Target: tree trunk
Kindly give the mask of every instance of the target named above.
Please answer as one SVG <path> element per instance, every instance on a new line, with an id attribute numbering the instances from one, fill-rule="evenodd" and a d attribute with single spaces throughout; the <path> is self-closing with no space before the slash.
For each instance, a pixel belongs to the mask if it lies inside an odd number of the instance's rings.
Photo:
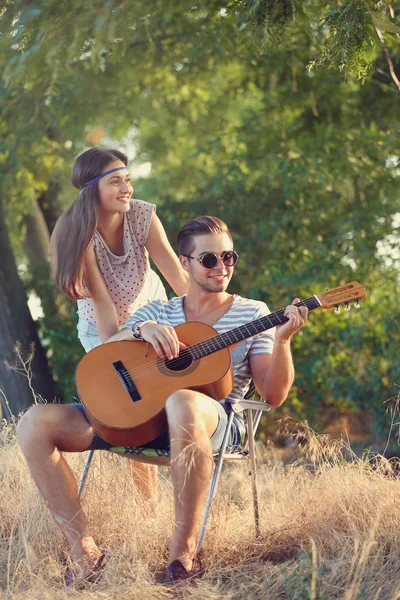
<path id="1" fill-rule="evenodd" d="M 60 185 L 57 183 L 50 183 L 48 189 L 39 196 L 38 201 L 41 210 L 50 235 L 51 235 L 57 220 L 63 211 L 58 199 L 58 195 L 60 191 Z"/>
<path id="2" fill-rule="evenodd" d="M 35 400 L 32 390 L 49 402 L 60 395 L 48 365 L 45 353 L 38 337 L 36 327 L 29 310 L 25 291 L 22 283 L 19 279 L 6 225 L 4 212 L 0 197 L 0 355 L 0 394 L 3 406 L 3 416 L 8 417 L 9 413 L 4 403 L 8 403 L 9 410 L 15 415 L 24 410 Z M 30 365 L 31 377 L 31 382 L 24 372 L 22 363 L 17 358 L 15 350 L 17 344 L 19 344 L 21 357 L 26 361 L 33 344 L 34 350 L 34 357 Z M 20 372 L 7 368 L 6 363 L 17 366 Z"/>
<path id="3" fill-rule="evenodd" d="M 23 223 L 26 228 L 26 234 L 24 242 L 24 246 L 27 257 L 32 264 L 49 264 L 50 240 L 50 233 L 38 201 L 33 195 L 31 206 L 31 212 L 23 217 Z"/>
<path id="4" fill-rule="evenodd" d="M 51 281 L 50 266 L 50 236 L 48 226 L 38 200 L 33 196 L 32 201 L 31 212 L 23 217 L 23 224 L 26 230 L 23 244 L 26 256 L 29 263 L 29 286 L 33 289 L 40 300 L 47 324 L 57 326 L 58 319 L 61 317 L 68 317 L 68 311 L 62 297 L 61 293 Z"/>

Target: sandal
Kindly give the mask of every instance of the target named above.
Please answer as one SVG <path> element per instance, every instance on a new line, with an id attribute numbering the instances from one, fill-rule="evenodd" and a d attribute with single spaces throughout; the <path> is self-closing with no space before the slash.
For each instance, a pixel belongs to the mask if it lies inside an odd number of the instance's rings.
<path id="1" fill-rule="evenodd" d="M 64 580 L 65 587 L 74 587 L 77 589 L 83 589 L 87 586 L 96 583 L 100 577 L 106 565 L 108 557 L 108 553 L 104 551 L 100 551 L 102 552 L 96 563 L 90 573 L 83 577 L 83 576 L 78 575 L 69 567 L 67 568 L 65 573 Z"/>

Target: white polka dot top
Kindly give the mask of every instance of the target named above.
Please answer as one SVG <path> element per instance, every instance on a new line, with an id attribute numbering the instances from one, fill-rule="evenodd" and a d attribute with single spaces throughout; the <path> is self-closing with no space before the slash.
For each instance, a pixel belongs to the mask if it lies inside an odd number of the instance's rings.
<path id="1" fill-rule="evenodd" d="M 133 199 L 129 211 L 124 214 L 124 255 L 120 256 L 115 255 L 111 252 L 98 231 L 94 234 L 93 245 L 99 268 L 107 285 L 108 290 L 117 308 L 118 320 L 120 326 L 126 323 L 130 315 L 153 299 L 149 297 L 149 289 L 151 285 L 150 269 L 148 253 L 145 247 L 149 232 L 153 212 L 156 206 L 144 201 Z M 79 318 L 86 320 L 96 325 L 92 298 L 84 298 L 77 301 Z"/>

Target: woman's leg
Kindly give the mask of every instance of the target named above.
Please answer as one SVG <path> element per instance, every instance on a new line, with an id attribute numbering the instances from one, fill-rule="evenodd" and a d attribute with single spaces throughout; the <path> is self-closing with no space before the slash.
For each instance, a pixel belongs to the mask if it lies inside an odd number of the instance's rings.
<path id="1" fill-rule="evenodd" d="M 158 471 L 156 466 L 132 461 L 124 461 L 125 476 L 132 477 L 137 488 L 144 498 L 156 501 Z M 78 337 L 86 352 L 87 352 L 102 344 L 97 331 L 96 325 L 81 319 L 78 324 Z M 132 323 L 128 320 L 124 327 L 131 327 Z"/>
<path id="2" fill-rule="evenodd" d="M 83 576 L 95 565 L 101 554 L 89 532 L 87 519 L 78 497 L 76 479 L 61 452 L 82 452 L 90 446 L 93 436 L 93 431 L 83 414 L 71 406 L 61 405 L 36 405 L 29 409 L 20 420 L 17 429 L 18 442 L 24 455 L 33 478 L 42 496 L 60 527 L 70 547 L 73 561 L 79 564 Z"/>

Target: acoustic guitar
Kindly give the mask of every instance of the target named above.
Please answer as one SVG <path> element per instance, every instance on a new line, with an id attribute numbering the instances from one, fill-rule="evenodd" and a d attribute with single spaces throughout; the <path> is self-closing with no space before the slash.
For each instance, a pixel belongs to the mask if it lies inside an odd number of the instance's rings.
<path id="1" fill-rule="evenodd" d="M 88 419 L 94 430 L 101 438 L 114 445 L 137 446 L 150 442 L 167 430 L 165 407 L 168 397 L 174 392 L 186 388 L 199 390 L 216 400 L 222 400 L 229 395 L 233 386 L 233 374 L 229 350 L 243 340 L 288 321 L 282 309 L 219 335 L 211 326 L 198 322 L 186 322 L 175 328 L 179 340 L 188 346 L 181 350 L 178 357 L 171 360 L 159 358 L 151 345 L 146 342 L 121 341 L 106 343 L 95 348 L 85 355 L 78 364 L 75 379 L 77 389 Z M 366 298 L 365 288 L 357 282 L 352 282 L 311 297 L 296 304 L 307 307 L 309 311 L 319 308 L 340 310 L 338 305 L 345 304 L 348 311 L 352 302 L 359 308 L 359 300 Z"/>

